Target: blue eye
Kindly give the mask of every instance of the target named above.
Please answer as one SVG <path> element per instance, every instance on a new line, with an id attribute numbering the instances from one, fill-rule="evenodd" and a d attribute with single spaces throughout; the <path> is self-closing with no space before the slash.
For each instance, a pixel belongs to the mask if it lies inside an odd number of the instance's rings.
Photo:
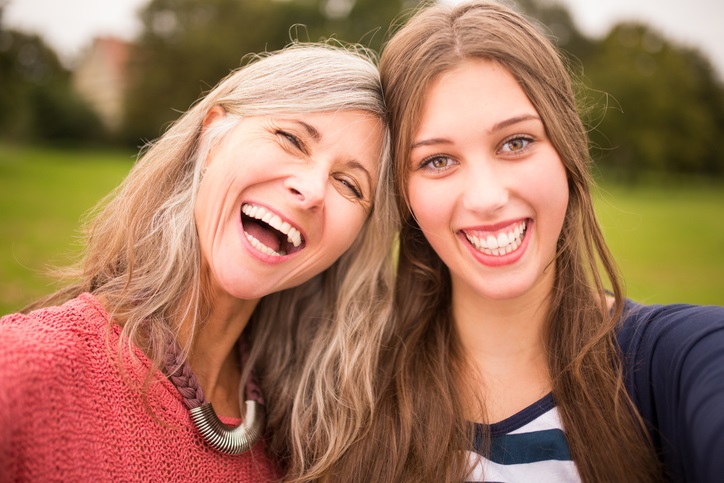
<path id="1" fill-rule="evenodd" d="M 347 179 L 343 178 L 338 178 L 338 181 L 343 185 L 357 198 L 362 199 L 363 197 L 361 190 L 355 185 L 355 183 Z"/>

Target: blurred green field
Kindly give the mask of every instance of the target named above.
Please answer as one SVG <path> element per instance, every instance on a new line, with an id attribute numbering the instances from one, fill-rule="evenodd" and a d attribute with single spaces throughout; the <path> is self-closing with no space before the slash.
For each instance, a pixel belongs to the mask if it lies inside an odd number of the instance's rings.
<path id="1" fill-rule="evenodd" d="M 122 180 L 132 166 L 135 153 L 72 149 L 66 150 L 22 147 L 0 144 L 0 315 L 15 311 L 34 299 L 53 291 L 57 285 L 53 278 L 46 276 L 49 266 L 66 266 L 80 250 L 80 221 L 83 215 Z"/>
<path id="2" fill-rule="evenodd" d="M 21 147 L 0 144 L 0 315 L 15 311 L 30 301 L 54 290 L 56 282 L 45 275 L 48 267 L 68 264 L 79 251 L 79 230 L 81 217 L 121 181 L 132 165 L 135 153 L 82 150 L 67 150 Z M 719 221 L 724 204 L 724 182 L 687 182 L 683 184 L 650 183 L 634 188 L 605 182 L 597 193 L 597 210 L 609 243 L 624 275 L 629 296 L 644 303 L 666 303 L 681 302 L 724 305 L 724 224 Z"/>
<path id="3" fill-rule="evenodd" d="M 606 183 L 599 188 L 596 198 L 596 210 L 609 245 L 624 276 L 628 296 L 644 303 L 672 303 L 679 302 L 724 305 L 724 224 L 720 219 L 724 210 L 724 182 L 684 179 L 638 185 L 634 187 Z"/>

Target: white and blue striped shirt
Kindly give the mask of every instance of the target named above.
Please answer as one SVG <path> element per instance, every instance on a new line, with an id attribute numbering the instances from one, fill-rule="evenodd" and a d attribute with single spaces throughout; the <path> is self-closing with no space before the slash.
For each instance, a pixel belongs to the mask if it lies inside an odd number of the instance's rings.
<path id="1" fill-rule="evenodd" d="M 469 454 L 472 470 L 466 481 L 470 482 L 503 483 L 535 481 L 541 483 L 580 482 L 581 480 L 575 464 L 572 460 L 559 415 L 551 393 L 516 414 L 500 422 L 488 426 L 490 433 L 490 450 L 488 455 L 483 455 L 483 433 L 484 425 L 476 423 L 473 450 Z"/>

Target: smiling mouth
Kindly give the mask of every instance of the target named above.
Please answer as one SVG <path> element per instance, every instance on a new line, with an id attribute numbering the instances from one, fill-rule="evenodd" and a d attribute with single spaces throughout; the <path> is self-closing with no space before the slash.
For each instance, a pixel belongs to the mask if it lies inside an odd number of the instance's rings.
<path id="1" fill-rule="evenodd" d="M 528 220 L 526 219 L 502 231 L 489 233 L 481 232 L 475 234 L 464 232 L 467 239 L 476 250 L 487 255 L 498 256 L 506 255 L 518 249 L 524 240 L 528 224 Z"/>
<path id="2" fill-rule="evenodd" d="M 304 248 L 305 242 L 299 230 L 282 220 L 279 216 L 262 206 L 244 203 L 241 208 L 241 214 L 243 227 L 246 238 L 254 248 L 260 252 L 270 256 L 285 256 L 299 251 Z"/>

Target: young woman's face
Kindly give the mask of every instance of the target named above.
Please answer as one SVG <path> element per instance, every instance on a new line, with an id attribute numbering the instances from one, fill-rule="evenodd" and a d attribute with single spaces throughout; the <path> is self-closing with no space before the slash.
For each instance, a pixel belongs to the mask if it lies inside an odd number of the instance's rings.
<path id="1" fill-rule="evenodd" d="M 409 163 L 408 195 L 413 213 L 430 244 L 449 268 L 456 296 L 466 294 L 496 300 L 513 299 L 534 293 L 547 294 L 555 278 L 553 261 L 568 202 L 567 176 L 560 158 L 548 138 L 538 113 L 512 75 L 499 64 L 484 60 L 470 60 L 443 74 L 432 83 L 426 95 L 420 126 L 414 137 Z"/>
<path id="2" fill-rule="evenodd" d="M 241 120 L 207 158 L 206 170 L 200 185 L 195 213 L 203 260 L 210 272 L 212 288 L 218 295 L 226 293 L 238 299 L 256 299 L 273 292 L 299 285 L 328 268 L 354 242 L 370 211 L 377 179 L 383 134 L 382 121 L 364 111 L 349 110 L 330 113 L 314 113 L 250 117 Z M 206 128 L 225 114 L 219 107 L 206 116 Z"/>

